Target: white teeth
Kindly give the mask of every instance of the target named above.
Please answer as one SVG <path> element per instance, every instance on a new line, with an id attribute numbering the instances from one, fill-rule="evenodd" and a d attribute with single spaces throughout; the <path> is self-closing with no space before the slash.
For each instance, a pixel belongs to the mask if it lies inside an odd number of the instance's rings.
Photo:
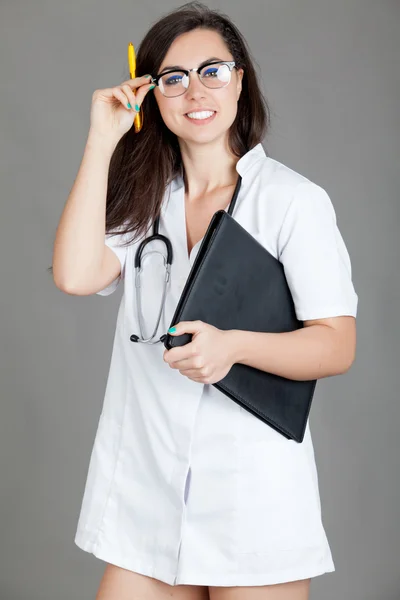
<path id="1" fill-rule="evenodd" d="M 204 111 L 200 112 L 195 112 L 189 113 L 186 115 L 190 118 L 197 119 L 204 119 L 209 117 L 213 115 L 215 111 Z"/>

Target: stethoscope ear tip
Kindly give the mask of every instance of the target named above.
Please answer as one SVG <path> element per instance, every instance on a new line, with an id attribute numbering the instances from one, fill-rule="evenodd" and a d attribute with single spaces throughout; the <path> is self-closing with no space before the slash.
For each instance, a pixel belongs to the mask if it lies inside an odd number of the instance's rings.
<path id="1" fill-rule="evenodd" d="M 162 343 L 164 343 L 164 341 L 167 337 L 167 334 L 162 335 L 159 340 L 153 341 L 149 341 L 153 338 L 148 338 L 150 339 L 146 340 L 139 339 L 139 336 L 135 334 L 132 334 L 130 337 L 130 341 L 135 342 L 141 342 L 153 344 L 161 342 Z"/>

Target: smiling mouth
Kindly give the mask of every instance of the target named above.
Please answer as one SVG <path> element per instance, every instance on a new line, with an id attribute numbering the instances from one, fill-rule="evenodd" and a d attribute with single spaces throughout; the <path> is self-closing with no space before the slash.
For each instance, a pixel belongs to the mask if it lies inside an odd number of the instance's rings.
<path id="1" fill-rule="evenodd" d="M 217 113 L 217 111 L 189 111 L 191 112 L 184 115 L 189 121 L 197 123 L 206 123 L 210 121 L 214 118 Z M 213 113 L 209 116 L 204 118 L 199 118 L 191 117 L 187 116 L 191 113 L 200 113 L 202 112 L 211 112 Z"/>

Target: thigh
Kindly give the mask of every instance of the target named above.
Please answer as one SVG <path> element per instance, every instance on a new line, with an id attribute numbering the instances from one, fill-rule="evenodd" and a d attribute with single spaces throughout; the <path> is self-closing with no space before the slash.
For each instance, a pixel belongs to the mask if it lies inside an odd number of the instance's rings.
<path id="1" fill-rule="evenodd" d="M 171 586 L 156 579 L 121 568 L 111 564 L 107 564 L 96 596 L 96 600 L 161 600 L 165 599 L 186 600 L 209 600 L 208 590 L 207 586 L 201 586 L 183 585 Z"/>
<path id="2" fill-rule="evenodd" d="M 279 584 L 264 586 L 236 587 L 209 587 L 209 594 L 210 600 L 301 600 L 309 600 L 309 591 L 311 579 L 307 579 Z"/>

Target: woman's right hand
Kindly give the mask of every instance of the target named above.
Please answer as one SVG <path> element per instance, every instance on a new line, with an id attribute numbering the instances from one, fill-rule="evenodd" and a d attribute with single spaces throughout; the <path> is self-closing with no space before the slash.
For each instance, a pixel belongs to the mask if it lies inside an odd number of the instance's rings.
<path id="1" fill-rule="evenodd" d="M 117 87 L 96 90 L 93 94 L 90 116 L 90 130 L 102 136 L 117 141 L 132 127 L 134 119 L 138 111 L 135 110 L 135 105 L 141 106 L 144 99 L 152 84 L 151 79 L 145 76 L 127 80 Z M 129 102 L 132 108 L 127 107 Z"/>

